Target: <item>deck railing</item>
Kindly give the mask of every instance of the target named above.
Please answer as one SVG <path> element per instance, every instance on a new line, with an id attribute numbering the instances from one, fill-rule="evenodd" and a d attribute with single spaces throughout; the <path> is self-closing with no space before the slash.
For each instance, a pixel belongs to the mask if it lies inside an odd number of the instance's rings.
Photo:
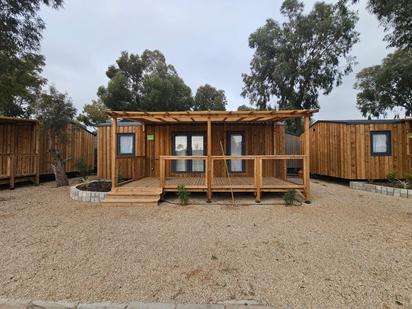
<path id="1" fill-rule="evenodd" d="M 287 160 L 301 160 L 304 167 L 303 161 L 309 156 L 303 155 L 244 155 L 242 156 L 160 156 L 160 186 L 163 190 L 176 189 L 176 181 L 172 184 L 167 184 L 166 171 L 169 170 L 166 166 L 166 161 L 185 160 L 201 160 L 205 161 L 205 166 L 204 171 L 199 177 L 204 177 L 204 183 L 198 184 L 189 183 L 186 185 L 182 177 L 182 183 L 189 189 L 201 191 L 215 192 L 236 191 L 248 191 L 256 193 L 256 199 L 260 201 L 261 191 L 274 192 L 283 192 L 292 189 L 304 190 L 307 185 L 308 177 L 302 177 L 301 183 L 291 181 L 287 177 L 286 164 Z M 250 169 L 239 173 L 234 173 L 230 172 L 227 176 L 228 168 L 228 162 L 231 160 L 253 161 L 253 174 Z M 216 161 L 225 161 L 224 171 L 219 172 L 226 175 L 223 177 L 216 177 L 214 169 L 216 165 Z M 250 179 L 253 178 L 253 182 L 241 182 L 242 177 Z M 220 180 L 226 177 L 225 184 Z M 302 176 L 306 172 L 302 169 Z M 252 175 L 247 178 L 247 174 Z M 219 178 L 220 183 L 216 182 Z"/>

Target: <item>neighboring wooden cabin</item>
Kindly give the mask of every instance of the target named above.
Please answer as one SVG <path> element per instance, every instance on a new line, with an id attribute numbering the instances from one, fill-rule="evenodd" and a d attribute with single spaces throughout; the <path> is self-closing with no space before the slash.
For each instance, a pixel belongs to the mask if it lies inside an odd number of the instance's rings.
<path id="1" fill-rule="evenodd" d="M 14 183 L 20 181 L 31 180 L 33 183 L 38 184 L 40 175 L 47 175 L 53 173 L 50 163 L 51 159 L 48 149 L 48 139 L 47 135 L 36 120 L 11 118 L 9 117 L 0 117 L 0 184 L 9 183 L 11 188 L 14 188 Z M 95 153 L 96 137 L 93 133 L 74 125 L 68 125 L 66 129 L 67 138 L 67 142 L 60 146 L 62 150 L 64 158 L 68 159 L 65 164 L 65 171 L 69 173 L 78 171 L 78 162 L 82 160 L 91 171 L 95 168 Z"/>
<path id="2" fill-rule="evenodd" d="M 311 126 L 310 135 L 310 170 L 312 174 L 334 177 L 351 180 L 375 180 L 384 179 L 389 172 L 396 172 L 401 178 L 412 171 L 412 158 L 411 154 L 412 148 L 412 120 L 350 120 L 348 121 L 317 121 Z"/>
<path id="3" fill-rule="evenodd" d="M 296 189 L 301 192 L 309 199 L 309 141 L 302 154 L 291 155 L 285 154 L 285 137 L 283 120 L 305 117 L 306 133 L 309 128 L 309 116 L 316 111 L 303 110 L 296 111 L 203 112 L 107 112 L 112 118 L 112 127 L 104 126 L 98 127 L 98 177 L 112 180 L 113 188 L 106 202 L 111 205 L 124 205 L 155 204 L 164 192 L 177 191 L 178 185 L 184 185 L 188 191 L 206 192 L 209 202 L 213 192 L 254 192 L 258 202 L 262 192 L 284 192 L 290 189 Z M 286 165 L 289 160 L 299 160 L 303 162 L 303 179 L 288 178 Z M 124 121 L 132 121 L 141 123 L 130 125 Z"/>

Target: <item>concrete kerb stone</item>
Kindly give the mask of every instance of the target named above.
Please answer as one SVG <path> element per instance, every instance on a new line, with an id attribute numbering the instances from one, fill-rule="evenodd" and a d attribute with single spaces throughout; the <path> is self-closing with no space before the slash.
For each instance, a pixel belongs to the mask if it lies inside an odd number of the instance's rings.
<path id="1" fill-rule="evenodd" d="M 397 197 L 406 198 L 412 199 L 412 190 L 410 189 L 404 189 L 385 186 L 379 185 L 370 184 L 365 182 L 351 181 L 349 185 L 350 185 L 350 188 L 357 190 L 361 190 L 376 193 Z"/>
<path id="2" fill-rule="evenodd" d="M 107 194 L 107 192 L 102 192 L 86 191 L 80 190 L 76 187 L 80 184 L 76 184 L 78 185 L 71 186 L 70 189 L 70 198 L 77 201 L 86 202 L 98 203 L 103 201 L 105 198 Z"/>

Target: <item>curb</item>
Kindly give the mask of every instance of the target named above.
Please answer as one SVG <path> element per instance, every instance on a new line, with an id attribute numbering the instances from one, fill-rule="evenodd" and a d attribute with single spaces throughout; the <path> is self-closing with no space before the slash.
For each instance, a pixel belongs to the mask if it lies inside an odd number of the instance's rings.
<path id="1" fill-rule="evenodd" d="M 360 190 L 369 192 L 382 194 L 384 195 L 398 197 L 412 199 L 412 190 L 410 189 L 404 189 L 385 186 L 380 185 L 376 185 L 365 182 L 354 181 L 350 181 L 350 188 L 357 190 Z"/>

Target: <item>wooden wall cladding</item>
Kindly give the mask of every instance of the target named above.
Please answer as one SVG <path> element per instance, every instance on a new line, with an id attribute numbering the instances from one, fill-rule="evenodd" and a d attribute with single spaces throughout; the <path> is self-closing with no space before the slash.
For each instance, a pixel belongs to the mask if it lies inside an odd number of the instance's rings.
<path id="1" fill-rule="evenodd" d="M 406 173 L 411 172 L 410 145 L 412 140 L 407 136 L 411 131 L 411 122 L 406 121 L 398 123 L 362 124 L 353 124 L 326 122 L 317 122 L 310 129 L 310 167 L 311 173 L 321 175 L 356 180 L 372 180 L 385 179 L 386 175 L 391 172 L 396 172 L 400 177 L 404 177 Z M 387 156 L 371 156 L 370 131 L 391 131 L 392 154 Z"/>

